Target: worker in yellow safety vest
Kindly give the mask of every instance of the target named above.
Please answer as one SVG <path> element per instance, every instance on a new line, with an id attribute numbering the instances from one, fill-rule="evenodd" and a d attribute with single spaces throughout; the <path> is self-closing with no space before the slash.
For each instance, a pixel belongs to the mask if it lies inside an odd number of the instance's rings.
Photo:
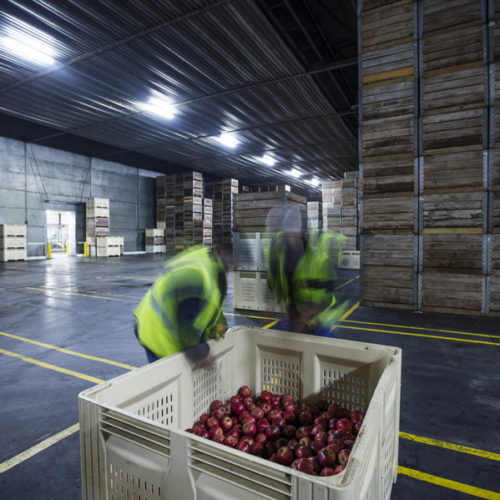
<path id="1" fill-rule="evenodd" d="M 211 338 L 218 340 L 224 337 L 228 325 L 222 311 L 227 288 L 226 269 L 218 252 L 211 252 L 204 246 L 196 246 L 184 251 L 167 261 L 163 273 L 150 288 L 135 311 L 136 322 L 136 334 L 139 341 L 145 349 L 150 362 L 184 350 L 186 354 L 193 362 L 204 362 L 213 367 L 213 360 L 209 354 L 210 350 L 206 341 Z M 221 251 L 222 256 L 227 257 L 225 251 Z"/>

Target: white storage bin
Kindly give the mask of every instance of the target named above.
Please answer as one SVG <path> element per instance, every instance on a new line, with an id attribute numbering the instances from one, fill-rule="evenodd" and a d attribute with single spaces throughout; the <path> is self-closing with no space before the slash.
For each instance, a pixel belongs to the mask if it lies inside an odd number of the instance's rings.
<path id="1" fill-rule="evenodd" d="M 24 224 L 2 224 L 0 227 L 0 237 L 26 237 L 27 231 L 27 226 Z"/>
<path id="2" fill-rule="evenodd" d="M 92 197 L 87 199 L 86 204 L 87 208 L 90 207 L 94 207 L 105 208 L 109 209 L 109 199 L 103 198 Z"/>
<path id="3" fill-rule="evenodd" d="M 0 261 L 5 262 L 10 261 L 23 260 L 27 260 L 27 252 L 26 248 L 0 248 Z"/>
<path id="4" fill-rule="evenodd" d="M 145 236 L 148 237 L 164 237 L 164 229 L 150 228 L 146 228 L 145 232 Z"/>
<path id="5" fill-rule="evenodd" d="M 233 238 L 233 248 L 235 269 L 241 270 L 258 271 L 267 271 L 266 262 L 264 253 L 268 246 L 271 240 L 271 234 L 265 233 L 234 233 Z"/>
<path id="6" fill-rule="evenodd" d="M 91 218 L 109 218 L 109 208 L 97 207 L 88 207 L 87 205 L 86 212 L 86 217 Z"/>
<path id="7" fill-rule="evenodd" d="M 272 295 L 267 282 L 267 273 L 256 271 L 234 271 L 234 308 L 252 310 L 272 312 L 285 312 L 284 306 L 275 299 Z"/>
<path id="8" fill-rule="evenodd" d="M 192 367 L 186 356 L 180 353 L 128 373 L 82 392 L 79 396 L 80 431 L 83 499 L 157 498 L 162 499 L 232 500 L 236 499 L 351 500 L 388 499 L 397 474 L 401 368 L 401 350 L 393 347 L 238 326 L 230 330 L 223 341 L 210 344 L 217 365 L 212 369 Z M 320 397 L 353 409 L 368 409 L 345 471 L 330 477 L 310 476 L 290 468 L 215 443 L 183 431 L 208 410 L 211 400 L 229 398 L 243 384 L 249 385 L 256 394 L 265 389 L 282 394 L 289 393 L 301 400 Z"/>
<path id="9" fill-rule="evenodd" d="M 339 259 L 339 267 L 342 269 L 360 269 L 360 251 L 345 251 L 340 254 Z"/>
<path id="10" fill-rule="evenodd" d="M 146 245 L 145 251 L 147 252 L 145 253 L 153 253 L 151 254 L 158 253 L 166 253 L 166 245 Z"/>

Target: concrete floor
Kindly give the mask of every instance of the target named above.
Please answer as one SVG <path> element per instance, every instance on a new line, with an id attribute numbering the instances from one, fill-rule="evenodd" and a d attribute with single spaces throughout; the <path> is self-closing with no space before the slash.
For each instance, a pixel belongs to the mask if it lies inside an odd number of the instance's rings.
<path id="1" fill-rule="evenodd" d="M 76 499 L 81 497 L 79 438 L 73 426 L 78 422 L 77 393 L 95 384 L 92 378 L 109 379 L 146 362 L 145 354 L 133 335 L 133 310 L 162 267 L 163 256 L 140 255 L 96 260 L 69 258 L 0 264 L 0 399 L 0 499 Z M 403 349 L 401 431 L 408 433 L 400 441 L 400 466 L 410 469 L 412 477 L 401 473 L 391 495 L 395 499 L 466 499 L 471 495 L 500 499 L 500 438 L 499 425 L 500 403 L 500 372 L 499 368 L 500 320 L 496 319 L 405 312 L 357 307 L 336 331 L 340 338 L 398 346 Z M 242 324 L 261 326 L 268 324 L 278 315 L 233 310 L 231 285 L 225 309 L 230 326 Z M 360 290 L 356 271 L 342 271 L 339 283 L 345 285 L 338 291 L 355 305 Z M 109 359 L 124 365 L 109 364 Z M 73 351 L 63 352 L 55 346 Z"/>

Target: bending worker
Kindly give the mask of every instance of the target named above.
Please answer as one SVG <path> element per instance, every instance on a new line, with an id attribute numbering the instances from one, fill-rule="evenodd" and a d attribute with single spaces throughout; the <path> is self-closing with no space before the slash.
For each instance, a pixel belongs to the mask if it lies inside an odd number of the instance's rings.
<path id="1" fill-rule="evenodd" d="M 211 338 L 218 340 L 223 338 L 228 325 L 222 311 L 227 285 L 225 267 L 218 253 L 212 253 L 204 246 L 195 246 L 180 253 L 167 261 L 163 273 L 150 288 L 135 312 L 137 338 L 146 351 L 149 363 L 183 350 L 191 361 L 198 363 L 202 361 L 209 366 L 213 366 L 213 359 L 210 355 L 210 350 L 206 341 Z"/>
<path id="2" fill-rule="evenodd" d="M 273 235 L 267 256 L 268 279 L 271 290 L 277 298 L 286 304 L 288 319 L 275 327 L 301 333 L 321 335 L 331 335 L 331 331 L 335 323 L 347 309 L 348 301 L 338 305 L 334 291 L 338 258 L 344 244 L 345 236 L 331 232 L 314 230 L 307 234 L 301 230 L 300 215 L 289 209 L 283 218 L 281 230 Z"/>

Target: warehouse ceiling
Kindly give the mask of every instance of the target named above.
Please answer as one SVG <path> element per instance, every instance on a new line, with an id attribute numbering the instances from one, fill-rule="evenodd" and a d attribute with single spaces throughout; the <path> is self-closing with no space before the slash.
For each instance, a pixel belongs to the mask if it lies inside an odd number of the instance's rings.
<path id="1" fill-rule="evenodd" d="M 3 1 L 0 17 L 0 113 L 32 125 L 24 127 L 23 140 L 72 150 L 77 138 L 94 145 L 93 156 L 169 173 L 184 168 L 198 170 L 212 177 L 235 177 L 246 183 L 259 182 L 301 183 L 312 178 L 338 178 L 346 171 L 357 170 L 357 65 L 355 0 L 154 0 L 114 0 L 85 2 L 74 0 Z M 291 169 L 304 175 L 298 180 L 288 174 Z M 222 135 L 237 145 L 217 141 Z"/>

